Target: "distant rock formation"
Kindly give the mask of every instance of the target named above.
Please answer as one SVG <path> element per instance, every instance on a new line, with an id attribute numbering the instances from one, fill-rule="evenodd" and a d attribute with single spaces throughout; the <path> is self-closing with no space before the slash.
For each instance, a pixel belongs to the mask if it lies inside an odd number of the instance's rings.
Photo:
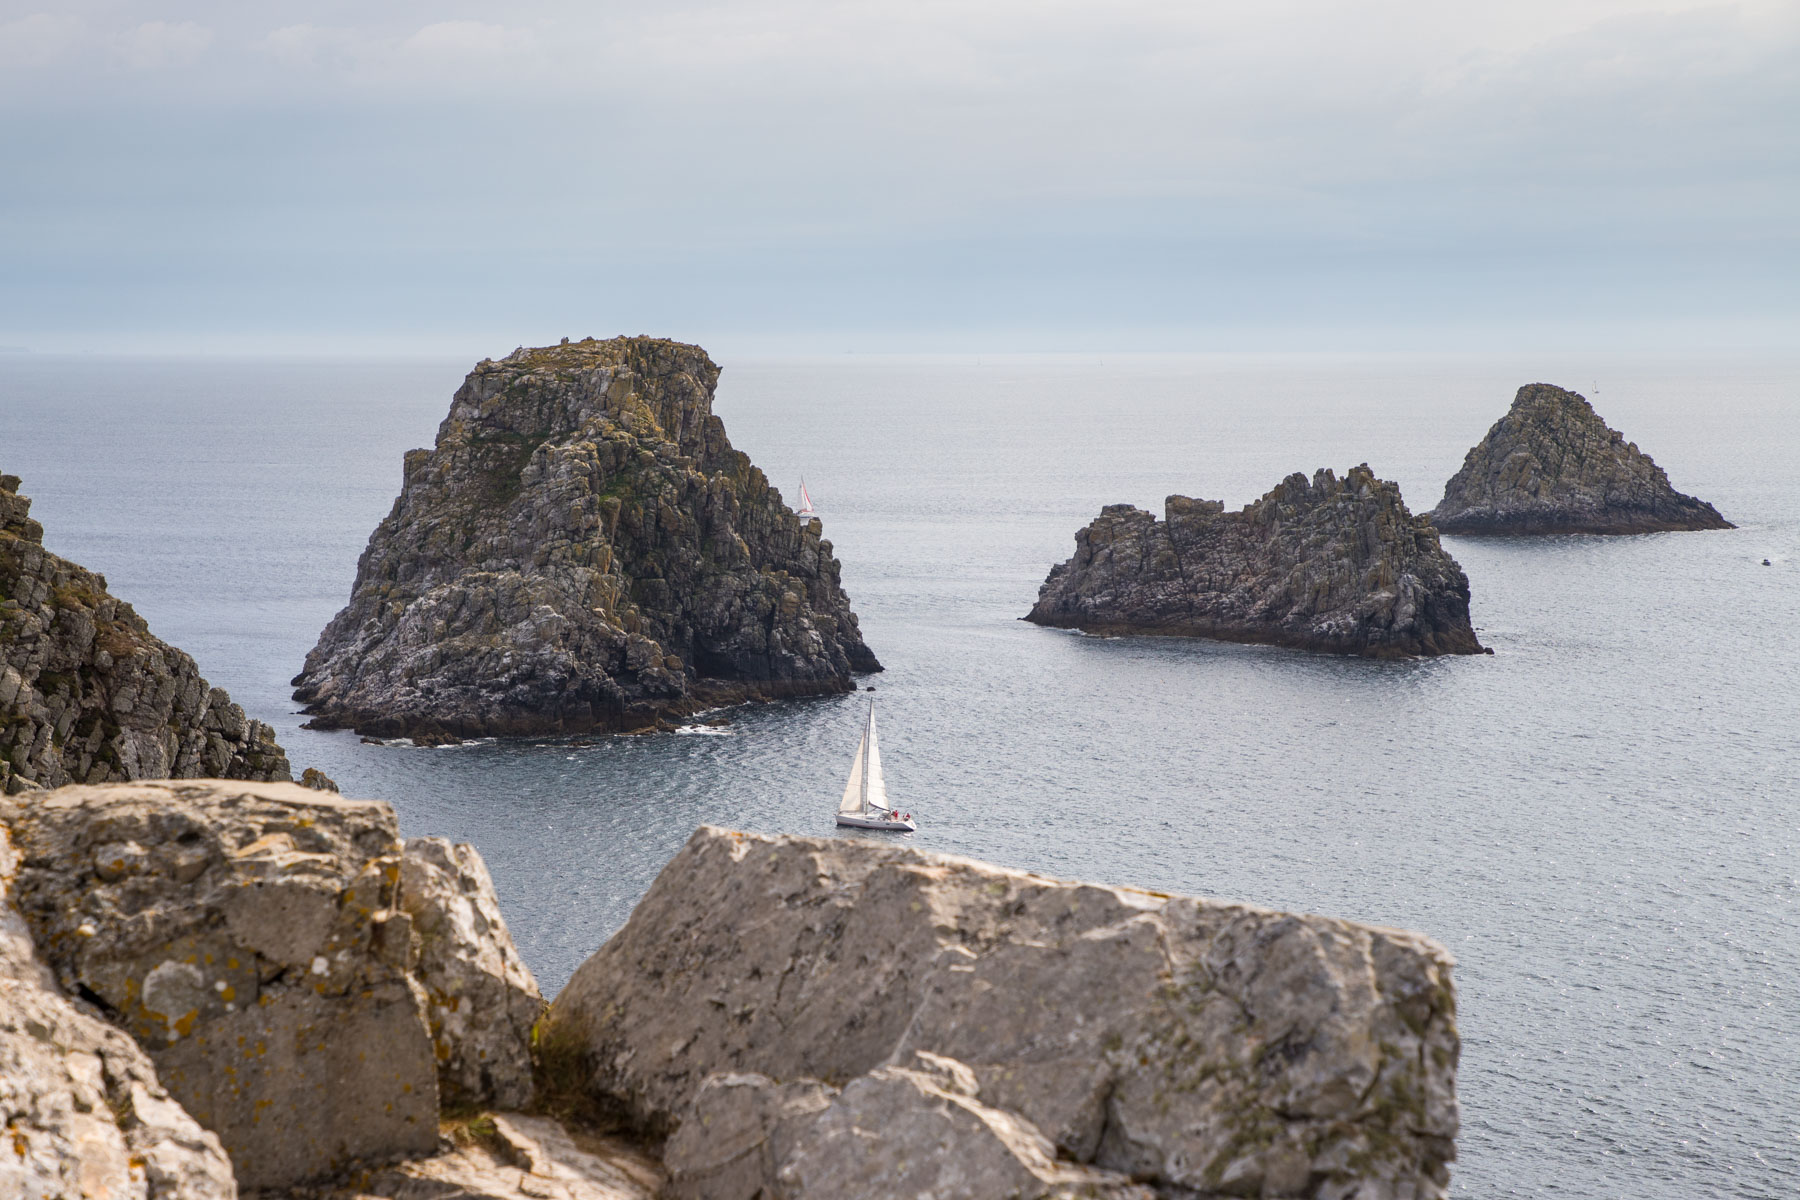
<path id="1" fill-rule="evenodd" d="M 223 690 L 210 687 L 189 655 L 157 639 L 130 605 L 109 595 L 104 578 L 43 549 L 41 524 L 29 518 L 30 499 L 18 494 L 19 477 L 0 474 L 0 789 L 9 794 L 72 783 L 208 776 L 252 780 L 289 780 L 291 767 L 270 726 L 248 718 Z"/>
<path id="2" fill-rule="evenodd" d="M 540 1047 L 547 1071 L 666 1142 L 667 1195 L 688 1200 L 830 1200 L 916 1197 L 1145 1200 L 1160 1195 L 1444 1197 L 1459 1120 L 1454 1085 L 1459 1046 L 1449 955 L 1420 935 L 1215 901 L 1062 881 L 881 843 L 743 834 L 703 826 L 658 878 L 622 930 L 581 967 L 550 1009 Z"/>
<path id="3" fill-rule="evenodd" d="M 1167 497 L 1164 522 L 1131 505 L 1110 505 L 1076 537 L 1076 556 L 1052 569 L 1027 621 L 1093 633 L 1195 636 L 1379 657 L 1483 652 L 1470 623 L 1470 588 L 1464 572 L 1443 548 L 1429 518 L 1410 515 L 1395 483 L 1377 479 L 1366 464 L 1351 469 L 1341 481 L 1327 468 L 1309 480 L 1297 472 L 1241 512 L 1225 513 L 1222 502 Z"/>
<path id="4" fill-rule="evenodd" d="M 402 846 L 391 807 L 282 783 L 234 783 L 208 780 L 65 788 L 0 802 L 0 822 L 17 851 L 9 898 L 64 991 L 82 997 L 132 1035 L 155 1064 L 147 1095 L 173 1094 L 164 1128 L 177 1131 L 188 1114 L 218 1137 L 180 1134 L 198 1173 L 221 1142 L 244 1189 L 277 1188 L 332 1177 L 354 1162 L 437 1153 L 440 1092 L 463 1104 L 524 1104 L 532 1094 L 527 1030 L 539 1006 L 536 986 L 515 952 L 474 851 L 425 838 Z M 0 1032 L 14 1020 L 9 994 L 0 991 Z M 156 1110 L 146 1100 L 135 1111 L 147 1121 Z"/>
<path id="5" fill-rule="evenodd" d="M 1583 395 L 1539 382 L 1519 388 L 1511 408 L 1468 453 L 1461 469 L 1447 482 L 1443 498 L 1431 515 L 1441 532 L 1459 534 L 1545 534 L 1568 533 L 1618 534 L 1735 528 L 1712 505 L 1674 490 L 1664 470 L 1616 431 L 1607 426 Z"/>
<path id="6" fill-rule="evenodd" d="M 698 347 L 640 336 L 524 350 L 477 366 L 457 393 L 434 448 L 407 453 L 403 491 L 360 559 L 350 603 L 327 627 L 294 683 L 316 726 L 427 740 L 648 727 L 661 718 L 732 700 L 849 691 L 852 673 L 881 669 L 863 642 L 819 521 L 798 519 L 749 459 L 733 449 L 710 405 L 720 371 Z"/>

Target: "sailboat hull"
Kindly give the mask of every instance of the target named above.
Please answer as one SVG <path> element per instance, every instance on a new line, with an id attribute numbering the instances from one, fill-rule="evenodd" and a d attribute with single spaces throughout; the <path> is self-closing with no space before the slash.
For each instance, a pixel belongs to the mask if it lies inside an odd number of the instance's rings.
<path id="1" fill-rule="evenodd" d="M 836 823 L 840 826 L 882 831 L 916 832 L 916 823 L 910 820 L 899 820 L 839 812 L 836 816 Z"/>

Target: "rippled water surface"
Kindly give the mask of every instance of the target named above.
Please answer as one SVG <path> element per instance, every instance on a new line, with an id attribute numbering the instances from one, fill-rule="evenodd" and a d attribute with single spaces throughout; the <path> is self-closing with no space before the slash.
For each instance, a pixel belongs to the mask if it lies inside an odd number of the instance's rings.
<path id="1" fill-rule="evenodd" d="M 915 844 L 1051 873 L 1206 894 L 1429 931 L 1458 956 L 1464 1122 L 1454 1188 L 1458 1196 L 1765 1197 L 1800 1194 L 1800 906 L 1795 903 L 1800 716 L 1800 363 L 1781 361 L 1214 358 L 876 360 L 728 361 L 717 405 L 731 436 L 791 497 L 803 473 L 823 513 L 868 642 L 888 668 L 876 677 L 890 788 L 922 820 Z M 78 360 L 0 358 L 0 469 L 22 475 L 53 549 L 94 569 L 253 714 L 274 723 L 296 766 L 319 765 L 353 794 L 393 800 L 406 831 L 475 841 L 493 868 L 514 934 L 549 993 L 622 922 L 655 873 L 699 822 L 827 835 L 862 713 L 852 697 L 737 710 L 720 733 L 413 750 L 300 730 L 285 686 L 326 621 L 346 601 L 357 555 L 398 489 L 402 451 L 429 442 L 467 363 Z M 1170 491 L 1245 504 L 1291 471 L 1369 462 L 1424 510 L 1520 384 L 1541 378 L 1586 390 L 1597 377 L 1599 411 L 1741 529 L 1627 538 L 1446 542 L 1472 578 L 1474 619 L 1495 656 L 1392 664 L 1192 641 L 1092 639 L 1020 623 L 1045 573 L 1105 502 L 1159 506 Z"/>

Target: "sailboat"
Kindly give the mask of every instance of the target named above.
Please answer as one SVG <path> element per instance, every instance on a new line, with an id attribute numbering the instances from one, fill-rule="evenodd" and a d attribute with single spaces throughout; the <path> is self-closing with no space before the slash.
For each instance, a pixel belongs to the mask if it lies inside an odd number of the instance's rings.
<path id="1" fill-rule="evenodd" d="M 874 830 L 912 832 L 917 827 L 909 815 L 904 816 L 888 805 L 877 740 L 877 733 L 871 698 L 864 734 L 857 750 L 850 775 L 836 814 L 837 825 Z"/>
<path id="2" fill-rule="evenodd" d="M 799 496 L 800 506 L 795 514 L 803 520 L 814 518 L 818 516 L 803 478 L 802 478 L 799 490 Z"/>

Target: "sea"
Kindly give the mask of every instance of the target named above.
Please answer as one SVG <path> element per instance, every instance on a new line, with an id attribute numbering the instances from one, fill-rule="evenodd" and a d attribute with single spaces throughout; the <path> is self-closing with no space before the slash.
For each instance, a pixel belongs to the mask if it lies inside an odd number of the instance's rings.
<path id="1" fill-rule="evenodd" d="M 715 407 L 733 439 L 791 499 L 805 477 L 882 674 L 872 675 L 890 792 L 920 822 L 911 844 L 1061 876 L 1212 896 L 1425 931 L 1454 952 L 1462 1046 L 1456 1196 L 1696 1199 L 1800 1195 L 1800 357 L 1720 355 L 1044 356 L 726 358 Z M 305 730 L 288 686 L 323 626 L 347 600 L 358 555 L 399 489 L 403 451 L 428 444 L 472 361 L 511 347 L 474 346 L 459 360 L 0 358 L 0 470 L 21 475 L 51 549 L 93 569 L 253 715 L 273 724 L 296 767 L 319 766 L 350 795 L 392 801 L 405 833 L 472 841 L 490 864 L 513 935 L 548 996 L 622 923 L 661 867 L 699 824 L 833 837 L 833 817 L 871 693 L 725 710 L 727 723 L 650 736 L 484 742 L 428 749 Z M 1422 512 L 1525 382 L 1570 386 L 1739 529 L 1612 538 L 1444 539 L 1471 579 L 1474 623 L 1493 656 L 1390 662 L 1185 639 L 1100 639 L 1023 623 L 1046 573 L 1105 503 L 1131 502 L 1158 512 L 1170 492 L 1245 505 L 1289 474 L 1368 463 Z"/>

